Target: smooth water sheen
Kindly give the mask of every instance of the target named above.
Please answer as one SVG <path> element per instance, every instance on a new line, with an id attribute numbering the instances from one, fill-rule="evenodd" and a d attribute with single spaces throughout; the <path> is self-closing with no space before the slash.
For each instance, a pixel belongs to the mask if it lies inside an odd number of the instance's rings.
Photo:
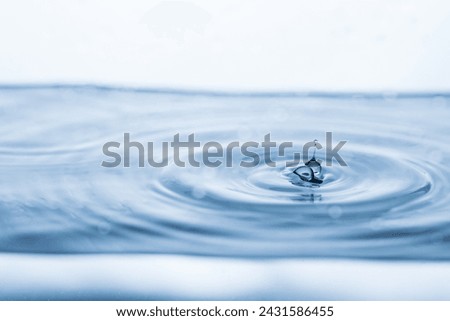
<path id="1" fill-rule="evenodd" d="M 0 89 L 0 251 L 36 253 L 154 253 L 258 258 L 271 257 L 361 258 L 382 259 L 450 260 L 450 170 L 450 97 L 443 95 L 413 95 L 225 94 L 116 89 L 85 86 L 11 87 Z M 231 142 L 261 141 L 268 132 L 277 143 L 293 141 L 297 149 L 289 149 L 284 157 L 277 157 L 277 167 L 262 165 L 252 168 L 239 167 L 242 156 L 234 152 L 233 167 L 177 167 L 171 162 L 166 168 L 138 167 L 136 152 L 129 167 L 105 168 L 100 165 L 102 161 L 111 159 L 102 154 L 102 145 L 109 141 L 123 142 L 123 135 L 126 131 L 134 142 L 154 142 L 159 158 L 162 141 L 170 142 L 178 132 L 183 141 L 193 132 L 200 142 L 217 141 L 225 145 Z M 325 132 L 333 132 L 333 147 L 340 140 L 347 140 L 340 154 L 349 166 L 323 166 L 323 183 L 318 186 L 302 186 L 292 169 L 285 166 L 304 143 L 317 139 L 325 146 Z M 317 151 L 317 159 L 325 159 L 323 149 Z"/>

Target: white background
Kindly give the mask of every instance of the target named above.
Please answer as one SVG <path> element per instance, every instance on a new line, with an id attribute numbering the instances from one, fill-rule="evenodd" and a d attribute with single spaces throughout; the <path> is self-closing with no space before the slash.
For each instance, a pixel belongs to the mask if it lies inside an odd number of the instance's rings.
<path id="1" fill-rule="evenodd" d="M 20 0 L 0 2 L 0 83 L 61 82 L 79 82 L 187 88 L 258 90 L 421 90 L 450 90 L 450 0 L 413 1 L 409 0 L 346 1 L 324 0 L 317 1 L 291 0 L 270 1 L 250 0 L 149 1 L 145 0 L 121 1 L 93 1 Z"/>

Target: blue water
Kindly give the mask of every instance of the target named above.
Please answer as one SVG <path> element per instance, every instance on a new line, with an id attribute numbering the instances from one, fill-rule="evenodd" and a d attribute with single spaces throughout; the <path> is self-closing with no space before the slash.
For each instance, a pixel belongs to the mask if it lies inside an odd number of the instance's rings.
<path id="1" fill-rule="evenodd" d="M 448 277 L 450 254 L 450 171 L 448 165 L 450 161 L 450 96 L 441 94 L 341 94 L 301 93 L 234 94 L 80 86 L 2 86 L 0 90 L 0 234 L 0 270 L 12 279 L 17 262 L 42 265 L 50 257 L 78 254 L 84 258 L 83 274 L 93 279 L 102 273 L 97 269 L 91 276 L 88 271 L 109 254 L 116 263 L 133 254 L 143 255 L 145 263 L 163 254 L 178 257 L 181 261 L 203 257 L 205 266 L 228 260 L 241 260 L 239 264 L 256 264 L 263 269 L 283 260 L 313 260 L 343 260 L 343 266 L 351 266 L 367 259 L 371 268 L 379 264 L 392 264 L 397 268 L 406 261 L 415 264 L 438 262 Z M 192 132 L 202 142 L 262 141 L 267 132 L 277 142 L 291 141 L 299 148 L 305 143 L 316 139 L 324 144 L 326 132 L 333 132 L 333 141 L 348 140 L 340 154 L 349 166 L 323 166 L 323 183 L 313 187 L 300 184 L 285 163 L 293 160 L 293 149 L 276 158 L 276 168 L 262 165 L 250 169 L 237 166 L 244 158 L 235 152 L 232 167 L 176 167 L 172 161 L 164 168 L 138 167 L 136 154 L 130 168 L 105 168 L 100 165 L 107 157 L 102 154 L 102 145 L 109 141 L 123 142 L 123 134 L 129 132 L 133 141 L 154 142 L 159 156 L 162 141 L 171 141 L 177 132 L 184 140 Z M 264 293 L 264 298 L 328 298 L 318 295 L 323 291 L 299 292 L 304 296 L 277 295 L 268 283 L 265 288 L 247 289 L 249 294 L 238 298 L 258 298 L 255 293 Z M 22 298 L 38 298 L 46 282 L 28 287 Z M 165 284 L 174 291 L 159 298 L 198 298 L 187 290 L 184 295 L 174 296 L 177 285 Z M 11 281 L 0 297 L 15 297 L 16 284 Z M 39 277 L 57 282 L 51 278 L 53 260 Z M 134 289 L 130 288 L 126 298 L 149 297 Z M 80 297 L 97 297 L 86 287 Z M 324 150 L 317 150 L 317 158 L 325 159 Z M 109 298 L 100 291 L 98 298 Z M 440 296 L 450 296 L 448 290 Z M 62 298 L 74 297 L 66 293 Z"/>

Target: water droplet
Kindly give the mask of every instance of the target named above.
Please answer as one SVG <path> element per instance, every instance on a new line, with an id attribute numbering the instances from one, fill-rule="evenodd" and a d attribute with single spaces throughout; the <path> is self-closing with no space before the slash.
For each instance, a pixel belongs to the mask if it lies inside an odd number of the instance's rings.
<path id="1" fill-rule="evenodd" d="M 319 162 L 314 158 L 313 158 L 304 164 L 306 165 L 306 166 L 312 169 L 313 172 L 315 176 L 320 176 L 322 171 L 322 168 Z"/>
<path id="2" fill-rule="evenodd" d="M 295 175 L 296 173 L 302 180 L 310 182 L 314 177 L 313 171 L 310 167 L 306 166 L 300 166 L 294 171 Z"/>
<path id="3" fill-rule="evenodd" d="M 314 148 L 313 155 L 312 159 L 315 159 L 315 156 L 317 149 L 318 140 L 316 139 L 314 139 Z"/>
<path id="4" fill-rule="evenodd" d="M 297 168 L 294 172 L 296 174 L 304 181 L 311 182 L 309 183 L 319 184 L 323 183 L 322 176 L 321 177 L 322 172 L 322 168 L 319 161 L 316 160 L 315 157 L 318 141 L 316 138 L 314 141 L 314 150 L 312 158 L 308 161 L 306 162 L 304 166 L 301 166 Z"/>
<path id="5" fill-rule="evenodd" d="M 313 170 L 315 176 L 320 176 L 322 171 L 322 169 L 320 163 L 315 159 L 317 148 L 318 141 L 316 138 L 314 141 L 314 148 L 313 155 L 311 159 L 304 164 L 309 167 Z"/>

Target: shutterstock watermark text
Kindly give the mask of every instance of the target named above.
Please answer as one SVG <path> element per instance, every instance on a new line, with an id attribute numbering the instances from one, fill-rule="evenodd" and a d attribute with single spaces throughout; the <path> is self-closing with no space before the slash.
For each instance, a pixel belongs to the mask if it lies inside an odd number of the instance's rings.
<path id="1" fill-rule="evenodd" d="M 171 141 L 164 141 L 143 143 L 132 140 L 130 133 L 123 133 L 123 142 L 111 141 L 104 144 L 102 150 L 104 155 L 108 158 L 101 163 L 102 167 L 112 168 L 121 166 L 126 167 L 136 166 L 141 167 L 149 166 L 158 168 L 167 166 L 171 163 L 179 167 L 198 167 L 202 166 L 211 167 L 231 167 L 235 166 L 248 167 L 255 167 L 263 164 L 270 167 L 275 167 L 281 158 L 287 167 L 294 167 L 306 162 L 315 156 L 316 150 L 324 151 L 324 160 L 317 157 L 317 161 L 323 163 L 327 166 L 332 166 L 334 160 L 341 166 L 348 166 L 339 153 L 347 141 L 340 141 L 334 146 L 332 140 L 332 132 L 325 132 L 325 141 L 323 145 L 317 140 L 306 142 L 299 148 L 294 148 L 293 141 L 283 142 L 272 141 L 270 133 L 265 134 L 261 142 L 251 141 L 240 142 L 232 141 L 225 144 L 214 141 L 201 142 L 197 140 L 193 132 L 182 139 L 179 133 L 175 134 Z M 292 157 L 286 160 L 289 150 Z M 132 158 L 137 158 L 137 161 L 132 162 Z"/>

